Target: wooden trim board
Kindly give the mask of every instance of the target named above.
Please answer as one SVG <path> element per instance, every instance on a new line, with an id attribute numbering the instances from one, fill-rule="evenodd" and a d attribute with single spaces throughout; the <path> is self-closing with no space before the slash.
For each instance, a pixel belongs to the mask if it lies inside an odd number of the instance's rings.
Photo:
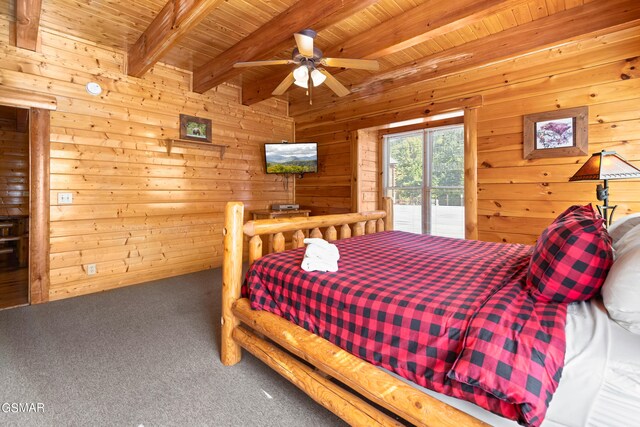
<path id="1" fill-rule="evenodd" d="M 30 112 L 30 150 L 31 154 L 30 165 L 31 172 L 30 189 L 31 205 L 30 210 L 29 233 L 30 238 L 29 255 L 30 299 L 31 304 L 49 301 L 50 269 L 50 190 L 50 114 L 48 110 L 36 108 L 32 108 Z"/>

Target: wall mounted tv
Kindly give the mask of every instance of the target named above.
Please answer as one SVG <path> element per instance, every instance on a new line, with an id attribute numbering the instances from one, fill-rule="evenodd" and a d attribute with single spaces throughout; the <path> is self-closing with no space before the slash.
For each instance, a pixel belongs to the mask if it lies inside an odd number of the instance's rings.
<path id="1" fill-rule="evenodd" d="M 299 142 L 297 143 L 269 143 L 265 144 L 265 150 L 266 172 L 269 174 L 296 174 L 313 173 L 317 172 L 318 161 L 317 160 L 317 142 Z"/>

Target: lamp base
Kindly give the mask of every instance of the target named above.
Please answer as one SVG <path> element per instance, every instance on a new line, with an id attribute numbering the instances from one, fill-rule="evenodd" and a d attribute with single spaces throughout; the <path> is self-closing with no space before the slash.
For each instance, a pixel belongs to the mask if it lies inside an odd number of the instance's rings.
<path id="1" fill-rule="evenodd" d="M 596 206 L 598 210 L 598 211 L 602 217 L 603 217 L 605 226 L 607 227 L 611 225 L 614 212 L 617 207 L 617 205 L 610 206 L 608 205 L 598 205 Z"/>

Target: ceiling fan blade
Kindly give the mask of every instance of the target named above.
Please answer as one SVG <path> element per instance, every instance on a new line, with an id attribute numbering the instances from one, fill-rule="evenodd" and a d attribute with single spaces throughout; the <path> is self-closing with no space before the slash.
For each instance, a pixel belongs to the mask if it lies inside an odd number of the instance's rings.
<path id="1" fill-rule="evenodd" d="M 320 61 L 324 66 L 335 67 L 352 68 L 357 69 L 370 70 L 374 71 L 379 70 L 379 65 L 378 61 L 374 60 L 351 59 L 343 58 L 324 58 Z"/>
<path id="2" fill-rule="evenodd" d="M 238 62 L 233 65 L 234 68 L 249 67 L 257 66 L 280 65 L 286 65 L 294 63 L 294 61 L 289 59 L 290 60 L 274 60 L 254 61 L 242 62 Z"/>
<path id="3" fill-rule="evenodd" d="M 314 54 L 314 46 L 313 37 L 302 33 L 295 33 L 294 35 L 297 46 L 300 53 L 302 55 L 309 58 L 313 58 Z"/>
<path id="4" fill-rule="evenodd" d="M 293 72 L 290 72 L 285 78 L 274 90 L 272 93 L 273 96 L 283 95 L 292 84 L 294 83 L 295 79 L 293 75 Z"/>
<path id="5" fill-rule="evenodd" d="M 347 95 L 351 92 L 326 70 L 318 68 L 318 71 L 325 75 L 326 79 L 324 83 L 337 95 L 340 97 L 342 97 Z"/>

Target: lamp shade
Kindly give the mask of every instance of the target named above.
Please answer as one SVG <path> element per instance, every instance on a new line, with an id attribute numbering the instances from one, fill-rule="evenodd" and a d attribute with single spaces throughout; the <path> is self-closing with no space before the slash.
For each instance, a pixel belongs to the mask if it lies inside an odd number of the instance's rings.
<path id="1" fill-rule="evenodd" d="M 604 151 L 593 154 L 569 180 L 574 181 L 603 180 L 612 180 L 619 179 L 636 178 L 640 177 L 640 170 L 626 161 L 614 151 Z"/>

